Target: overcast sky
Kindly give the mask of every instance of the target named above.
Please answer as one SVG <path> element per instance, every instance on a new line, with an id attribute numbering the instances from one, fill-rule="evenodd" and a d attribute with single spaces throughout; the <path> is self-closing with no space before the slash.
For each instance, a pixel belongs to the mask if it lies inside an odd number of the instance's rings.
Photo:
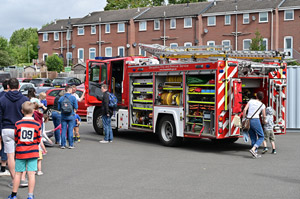
<path id="1" fill-rule="evenodd" d="M 8 39 L 9 39 L 14 31 L 23 28 L 28 28 L 30 27 L 39 29 L 45 24 L 55 20 L 56 19 L 65 19 L 69 17 L 74 18 L 78 18 L 83 17 L 90 12 L 103 10 L 106 4 L 106 0 L 0 0 L 0 35 Z"/>

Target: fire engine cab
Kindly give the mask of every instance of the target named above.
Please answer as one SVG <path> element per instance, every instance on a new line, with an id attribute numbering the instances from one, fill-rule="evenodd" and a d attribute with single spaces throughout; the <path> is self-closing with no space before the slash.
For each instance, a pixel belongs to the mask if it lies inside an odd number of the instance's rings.
<path id="1" fill-rule="evenodd" d="M 86 91 L 86 103 L 89 107 L 87 119 L 89 123 L 93 123 L 94 128 L 97 133 L 102 134 L 101 105 L 101 84 L 108 84 L 110 92 L 115 94 L 118 100 L 118 109 L 112 119 L 112 127 L 114 131 L 123 130 L 134 130 L 144 132 L 156 133 L 163 145 L 170 146 L 178 145 L 185 138 L 194 138 L 199 139 L 204 138 L 234 142 L 242 136 L 242 130 L 239 124 L 243 108 L 251 98 L 255 98 L 255 94 L 261 90 L 264 94 L 264 104 L 273 108 L 274 112 L 274 133 L 279 134 L 285 134 L 286 130 L 285 118 L 286 120 L 286 64 L 283 60 L 285 55 L 275 51 L 232 51 L 224 46 L 201 46 L 169 48 L 165 46 L 140 44 L 140 48 L 152 54 L 151 58 L 137 56 L 97 60 L 88 60 L 85 85 Z M 260 61 L 255 62 L 250 60 Z"/>

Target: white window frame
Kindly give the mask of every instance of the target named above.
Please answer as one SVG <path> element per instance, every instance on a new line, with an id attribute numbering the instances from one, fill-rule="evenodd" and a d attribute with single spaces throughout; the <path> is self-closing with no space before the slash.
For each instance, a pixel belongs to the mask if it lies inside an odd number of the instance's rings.
<path id="1" fill-rule="evenodd" d="M 268 23 L 268 12 L 260 12 L 259 15 L 259 23 Z M 266 14 L 266 20 L 262 21 L 264 20 L 261 19 L 263 14 Z"/>
<path id="2" fill-rule="evenodd" d="M 215 41 L 207 41 L 207 46 L 210 46 L 210 43 L 214 44 L 211 46 L 215 46 Z"/>
<path id="3" fill-rule="evenodd" d="M 84 27 L 85 26 L 78 26 L 77 29 L 77 34 L 80 35 L 84 35 L 85 32 Z M 80 33 L 80 30 L 82 30 L 82 33 Z"/>
<path id="4" fill-rule="evenodd" d="M 72 52 L 67 52 L 66 54 L 66 58 L 70 60 L 71 59 L 73 58 Z M 68 55 L 70 55 L 70 59 L 69 56 Z"/>
<path id="5" fill-rule="evenodd" d="M 59 32 L 55 32 L 53 33 L 54 37 L 54 41 L 59 41 Z"/>
<path id="6" fill-rule="evenodd" d="M 96 55 L 96 48 L 89 48 L 89 59 L 95 59 Z M 91 57 L 91 53 L 93 53 L 95 54 L 95 57 L 93 58 Z M 93 52 L 92 51 L 93 49 Z"/>
<path id="7" fill-rule="evenodd" d="M 105 33 L 110 33 L 110 24 L 105 24 Z M 108 30 L 107 31 L 107 29 L 108 29 Z"/>
<path id="8" fill-rule="evenodd" d="M 118 49 L 118 56 L 119 56 L 124 57 L 125 55 L 125 47 L 123 46 L 119 46 Z M 120 53 L 120 49 L 123 49 L 123 55 L 121 56 Z"/>
<path id="9" fill-rule="evenodd" d="M 172 46 L 174 46 L 178 47 L 178 43 L 170 43 L 170 47 L 172 50 Z"/>
<path id="10" fill-rule="evenodd" d="M 139 49 L 139 55 L 142 56 L 146 57 L 147 54 L 148 53 L 140 48 Z M 141 53 L 145 52 L 144 53 L 144 54 Z"/>
<path id="11" fill-rule="evenodd" d="M 154 30 L 160 30 L 160 20 L 154 20 L 153 24 L 154 26 Z M 157 22 L 158 26 L 158 27 L 155 26 Z"/>
<path id="12" fill-rule="evenodd" d="M 294 10 L 285 10 L 284 13 L 284 21 L 290 21 L 294 20 Z M 288 12 L 292 12 L 292 19 L 287 19 L 286 15 L 287 13 Z"/>
<path id="13" fill-rule="evenodd" d="M 176 29 L 176 18 L 171 18 L 170 21 L 170 29 Z M 174 22 L 174 26 L 172 26 L 172 20 Z"/>
<path id="14" fill-rule="evenodd" d="M 268 51 L 268 38 L 263 38 L 263 42 L 264 40 L 266 44 L 265 48 L 265 51 Z"/>
<path id="15" fill-rule="evenodd" d="M 231 25 L 231 15 L 225 15 L 224 18 L 224 24 L 227 25 Z M 227 24 L 226 20 L 226 17 L 228 17 L 229 22 Z"/>
<path id="16" fill-rule="evenodd" d="M 251 39 L 244 39 L 243 42 L 243 50 L 250 50 L 250 48 L 252 41 Z M 245 42 L 247 41 L 251 42 L 249 44 L 249 49 L 245 49 Z"/>
<path id="17" fill-rule="evenodd" d="M 208 16 L 207 19 L 207 26 L 216 26 L 216 16 Z M 212 19 L 214 20 L 214 23 L 211 24 L 209 23 L 211 18 Z"/>
<path id="18" fill-rule="evenodd" d="M 66 40 L 71 40 L 71 31 L 70 30 L 66 32 Z"/>
<path id="19" fill-rule="evenodd" d="M 48 41 L 49 37 L 48 38 L 48 33 L 43 33 L 43 41 Z"/>
<path id="20" fill-rule="evenodd" d="M 118 23 L 117 27 L 118 25 L 118 30 L 117 31 L 118 33 L 122 33 L 125 32 L 125 23 Z M 122 24 L 124 28 L 123 29 L 122 31 L 120 28 Z"/>
<path id="21" fill-rule="evenodd" d="M 249 13 L 245 13 L 244 15 L 243 13 L 243 24 L 249 24 L 250 22 L 250 14 Z M 245 22 L 246 19 L 248 19 L 248 22 Z M 248 17 L 247 18 L 247 16 L 248 16 Z"/>
<path id="22" fill-rule="evenodd" d="M 106 47 L 105 50 L 105 57 L 112 57 L 112 47 Z M 107 53 L 107 51 L 109 48 L 111 52 L 110 55 Z"/>
<path id="23" fill-rule="evenodd" d="M 231 46 L 230 47 L 231 43 L 231 40 L 222 40 L 222 45 L 225 46 L 224 43 L 227 42 L 229 43 L 228 47 L 224 47 L 224 50 L 227 50 L 225 51 L 230 50 Z"/>
<path id="24" fill-rule="evenodd" d="M 48 53 L 43 53 L 43 61 L 45 62 L 46 61 L 48 57 Z M 45 55 L 47 58 L 45 60 Z"/>
<path id="25" fill-rule="evenodd" d="M 84 48 L 78 48 L 78 60 L 82 62 L 84 61 L 84 52 Z M 83 57 L 81 59 L 80 56 L 80 51 L 82 51 L 83 53 L 82 52 Z"/>
<path id="26" fill-rule="evenodd" d="M 185 18 L 184 19 L 184 28 L 192 28 L 192 24 L 193 22 L 192 17 L 187 17 Z M 188 20 L 190 20 L 190 25 L 187 24 Z"/>
<path id="27" fill-rule="evenodd" d="M 140 21 L 139 24 L 139 31 L 146 31 L 147 29 L 147 21 Z M 143 29 L 142 25 L 143 23 L 145 27 Z"/>
<path id="28" fill-rule="evenodd" d="M 286 56 L 286 58 L 293 58 L 293 52 L 294 42 L 293 44 L 294 40 L 293 36 L 285 36 L 284 39 L 284 52 L 289 52 L 292 54 L 290 56 Z M 291 40 L 291 48 L 287 48 L 286 40 L 289 39 Z"/>
<path id="29" fill-rule="evenodd" d="M 91 25 L 91 34 L 96 34 L 96 25 Z"/>
<path id="30" fill-rule="evenodd" d="M 184 45 L 186 47 L 193 46 L 192 42 L 185 42 Z"/>

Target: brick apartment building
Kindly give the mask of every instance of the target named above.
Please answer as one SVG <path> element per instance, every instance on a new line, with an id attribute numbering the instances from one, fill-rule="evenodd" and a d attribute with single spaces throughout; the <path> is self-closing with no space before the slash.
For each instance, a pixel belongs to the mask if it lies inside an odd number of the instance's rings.
<path id="1" fill-rule="evenodd" d="M 67 58 L 69 58 L 71 64 L 83 63 L 88 59 L 93 59 L 98 56 L 115 56 L 148 55 L 139 49 L 138 43 L 155 44 L 159 44 L 173 47 L 178 46 L 207 45 L 226 45 L 231 46 L 235 50 L 248 50 L 257 30 L 261 33 L 266 50 L 276 50 L 287 51 L 291 53 L 291 57 L 300 60 L 299 52 L 300 50 L 300 35 L 298 35 L 300 10 L 300 0 L 228 0 L 223 1 L 192 3 L 143 8 L 106 11 L 93 12 L 80 19 L 71 19 L 59 20 L 39 30 L 39 51 L 38 55 L 39 63 L 42 63 L 48 55 L 57 54 L 63 57 L 67 66 Z"/>

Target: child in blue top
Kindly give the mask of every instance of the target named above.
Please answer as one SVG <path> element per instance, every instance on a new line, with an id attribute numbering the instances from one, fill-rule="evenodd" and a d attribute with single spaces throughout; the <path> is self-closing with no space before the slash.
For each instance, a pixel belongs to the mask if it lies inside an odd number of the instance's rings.
<path id="1" fill-rule="evenodd" d="M 47 108 L 46 93 L 42 92 L 39 94 L 40 106 L 40 110 L 43 114 L 45 110 L 46 112 Z"/>
<path id="2" fill-rule="evenodd" d="M 81 119 L 79 115 L 77 114 L 75 114 L 75 126 L 73 131 L 73 135 L 74 141 L 79 143 L 80 141 L 79 126 L 81 122 Z"/>

